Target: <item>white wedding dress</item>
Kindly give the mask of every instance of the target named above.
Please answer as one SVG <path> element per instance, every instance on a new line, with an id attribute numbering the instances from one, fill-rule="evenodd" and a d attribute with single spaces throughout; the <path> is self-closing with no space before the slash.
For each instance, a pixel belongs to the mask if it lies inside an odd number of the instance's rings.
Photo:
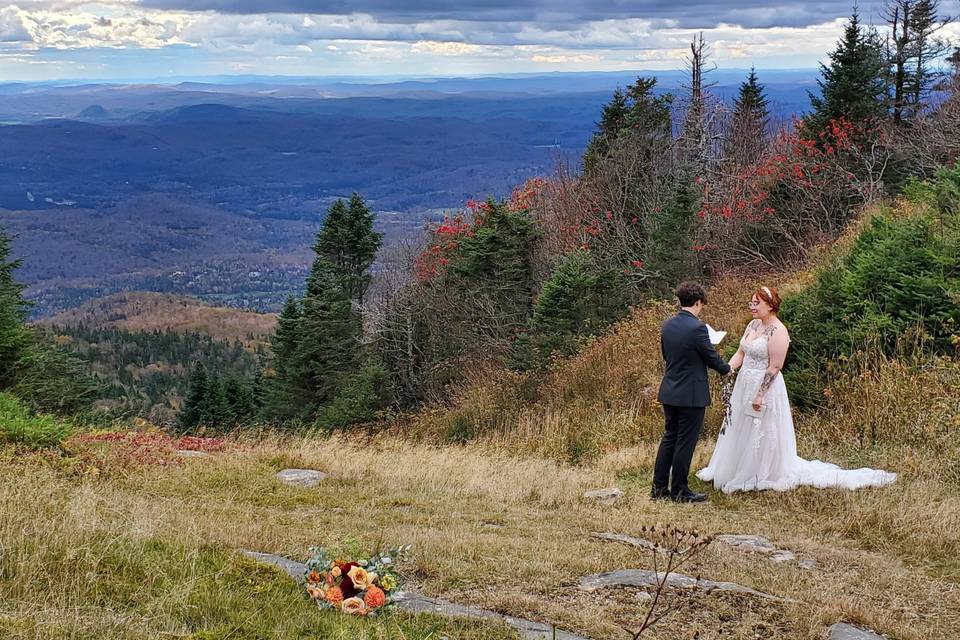
<path id="1" fill-rule="evenodd" d="M 749 341 L 745 335 L 740 344 L 745 356 L 732 393 L 730 415 L 724 431 L 719 437 L 708 466 L 696 474 L 701 480 L 712 481 L 717 489 L 725 493 L 756 490 L 786 491 L 801 486 L 852 489 L 889 484 L 896 480 L 896 474 L 880 470 L 867 469 L 845 470 L 833 464 L 798 458 L 792 414 L 786 387 L 782 375 L 778 373 L 764 398 L 766 408 L 759 419 L 745 413 L 762 383 L 768 364 L 768 331 Z"/>

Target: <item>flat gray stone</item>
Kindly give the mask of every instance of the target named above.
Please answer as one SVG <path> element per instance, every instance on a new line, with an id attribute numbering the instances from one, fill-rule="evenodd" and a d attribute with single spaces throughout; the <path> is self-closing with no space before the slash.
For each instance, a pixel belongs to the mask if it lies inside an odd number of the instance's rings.
<path id="1" fill-rule="evenodd" d="M 623 492 L 620 488 L 614 487 L 609 488 L 598 489 L 587 491 L 582 495 L 585 499 L 597 501 L 602 504 L 611 504 L 616 502 L 624 496 Z"/>
<path id="2" fill-rule="evenodd" d="M 463 605 L 443 600 L 412 593 L 400 592 L 395 599 L 399 608 L 412 613 L 429 613 L 446 617 L 477 619 L 504 623 L 515 629 L 520 637 L 526 640 L 540 640 L 556 638 L 560 640 L 586 640 L 585 638 L 557 629 L 554 633 L 554 628 L 547 624 L 506 615 L 476 607 Z"/>
<path id="3" fill-rule="evenodd" d="M 241 550 L 245 556 L 263 564 L 271 565 L 279 569 L 297 581 L 301 583 L 305 582 L 306 570 L 306 565 L 302 563 L 277 555 L 245 550 Z"/>
<path id="4" fill-rule="evenodd" d="M 415 593 L 400 591 L 395 596 L 396 606 L 400 609 L 413 613 L 430 613 L 446 617 L 467 618 L 502 622 L 517 630 L 519 636 L 525 640 L 542 640 L 555 638 L 559 640 L 588 640 L 588 639 L 557 629 L 554 636 L 554 628 L 547 624 L 506 615 L 481 608 L 457 604 L 449 601 L 429 597 Z M 304 582 L 307 568 L 305 564 L 278 555 L 242 550 L 244 555 L 258 562 L 276 567 L 300 583 Z"/>
<path id="5" fill-rule="evenodd" d="M 831 626 L 829 630 L 829 640 L 886 640 L 885 636 L 880 635 L 845 623 L 838 623 Z"/>
<path id="6" fill-rule="evenodd" d="M 743 552 L 760 554 L 766 556 L 774 563 L 795 562 L 803 569 L 816 569 L 816 561 L 811 558 L 798 559 L 795 553 L 786 549 L 779 548 L 766 538 L 758 535 L 726 534 L 717 536 L 717 541 L 723 544 Z"/>
<path id="7" fill-rule="evenodd" d="M 623 543 L 640 549 L 651 550 L 655 549 L 656 545 L 646 539 L 608 532 L 595 532 L 590 535 L 596 538 L 607 541 Z"/>
<path id="8" fill-rule="evenodd" d="M 580 579 L 579 587 L 586 591 L 593 591 L 601 588 L 619 586 L 650 587 L 656 587 L 665 574 L 647 570 L 625 569 L 586 576 Z M 666 579 L 666 587 L 673 589 L 688 589 L 696 587 L 708 591 L 722 591 L 746 594 L 769 600 L 780 601 L 787 601 L 786 599 L 760 592 L 745 586 L 727 582 L 717 582 L 706 580 L 700 580 L 680 573 L 671 573 Z"/>
<path id="9" fill-rule="evenodd" d="M 279 480 L 287 484 L 306 487 L 313 487 L 318 485 L 321 481 L 327 477 L 327 474 L 316 470 L 287 468 L 278 472 L 276 476 Z"/>

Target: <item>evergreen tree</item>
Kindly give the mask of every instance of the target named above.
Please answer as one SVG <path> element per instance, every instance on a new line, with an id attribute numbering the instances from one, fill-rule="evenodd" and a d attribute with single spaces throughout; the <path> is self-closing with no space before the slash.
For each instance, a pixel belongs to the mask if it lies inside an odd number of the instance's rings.
<path id="1" fill-rule="evenodd" d="M 322 256 L 332 264 L 338 277 L 342 279 L 344 289 L 352 300 L 362 303 L 364 295 L 370 284 L 371 277 L 368 271 L 382 243 L 382 235 L 373 229 L 374 216 L 361 196 L 355 193 L 351 197 L 348 206 L 341 200 L 337 200 L 331 207 L 320 231 L 317 235 L 314 251 L 318 256 Z"/>
<path id="2" fill-rule="evenodd" d="M 302 302 L 302 318 L 299 330 L 297 348 L 293 358 L 294 376 L 306 383 L 306 394 L 299 399 L 309 416 L 321 405 L 333 399 L 344 376 L 357 370 L 360 366 L 362 325 L 362 320 L 342 282 L 335 267 L 323 255 L 318 255 L 313 264 L 307 287 L 307 293 Z"/>
<path id="3" fill-rule="evenodd" d="M 621 274 L 610 270 L 600 270 L 588 251 L 578 250 L 564 257 L 545 284 L 537 299 L 527 332 L 518 338 L 511 351 L 510 365 L 521 370 L 544 364 L 552 354 L 571 355 L 577 350 L 584 337 L 597 334 L 626 313 L 629 302 L 628 286 Z"/>
<path id="4" fill-rule="evenodd" d="M 951 49 L 950 42 L 937 34 L 953 19 L 939 19 L 939 0 L 888 0 L 885 17 L 890 28 L 888 43 L 889 80 L 891 87 L 891 103 L 893 120 L 896 124 L 909 123 L 919 115 L 925 106 L 930 92 L 935 86 L 942 73 L 932 65 Z"/>
<path id="5" fill-rule="evenodd" d="M 451 260 L 451 272 L 460 278 L 459 283 L 448 283 L 444 286 L 462 287 L 464 292 L 478 300 L 488 301 L 487 309 L 493 310 L 496 325 L 507 331 L 523 326 L 532 311 L 534 284 L 530 247 L 537 235 L 537 229 L 527 212 L 513 212 L 506 205 L 489 199 L 485 214 L 473 233 L 460 241 L 459 251 Z"/>
<path id="6" fill-rule="evenodd" d="M 691 240 L 694 236 L 694 223 L 699 206 L 699 199 L 692 187 L 693 179 L 676 181 L 674 195 L 653 222 L 648 248 L 648 269 L 657 275 L 656 281 L 651 285 L 665 294 L 671 291 L 675 284 L 698 275 L 698 268 L 696 254 L 691 245 Z"/>
<path id="7" fill-rule="evenodd" d="M 201 363 L 195 366 L 189 379 L 187 395 L 182 409 L 178 416 L 180 428 L 185 431 L 190 431 L 200 426 L 202 416 L 206 407 L 208 392 L 208 379 L 206 367 Z"/>
<path id="8" fill-rule="evenodd" d="M 725 155 L 741 166 L 756 162 L 765 147 L 765 136 L 769 121 L 769 107 L 763 86 L 759 82 L 754 68 L 751 68 L 750 73 L 739 89 L 739 94 L 735 101 L 730 134 Z"/>
<path id="9" fill-rule="evenodd" d="M 373 230 L 374 216 L 359 195 L 353 194 L 348 205 L 340 199 L 332 205 L 314 244 L 315 257 L 306 284 L 305 296 L 299 300 L 289 299 L 281 314 L 272 342 L 275 374 L 269 383 L 264 400 L 264 413 L 269 419 L 282 420 L 293 418 L 312 419 L 319 408 L 334 399 L 346 379 L 360 369 L 362 358 L 362 318 L 359 308 L 371 279 L 368 272 L 382 241 L 381 235 Z"/>
<path id="10" fill-rule="evenodd" d="M 267 418 L 280 420 L 292 417 L 298 411 L 298 398 L 302 398 L 306 391 L 305 381 L 297 377 L 298 373 L 294 361 L 299 342 L 302 313 L 300 301 L 290 296 L 287 300 L 278 320 L 277 327 L 271 339 L 274 375 L 265 380 L 264 387 L 263 409 Z"/>
<path id="11" fill-rule="evenodd" d="M 669 139 L 672 135 L 672 123 L 670 108 L 673 98 L 669 93 L 658 97 L 654 93 L 656 78 L 641 78 L 624 91 L 618 88 L 614 93 L 612 100 L 604 106 L 600 121 L 584 155 L 584 170 L 588 173 L 595 171 L 617 141 L 627 136 L 633 136 L 639 139 Z"/>
<path id="12" fill-rule="evenodd" d="M 241 378 L 234 376 L 229 376 L 224 383 L 224 393 L 226 402 L 230 413 L 233 418 L 234 424 L 246 423 L 254 415 L 254 405 L 250 387 L 248 383 Z"/>
<path id="13" fill-rule="evenodd" d="M 599 160 L 607 155 L 611 141 L 616 139 L 620 132 L 626 128 L 627 117 L 629 110 L 626 93 L 618 87 L 615 91 L 610 102 L 603 106 L 600 121 L 596 123 L 597 130 L 591 139 L 585 152 L 584 161 L 585 169 L 589 171 L 593 169 Z"/>
<path id="14" fill-rule="evenodd" d="M 236 419 L 227 400 L 225 386 L 222 380 L 216 376 L 209 376 L 207 384 L 207 390 L 200 417 L 200 425 L 218 431 L 224 431 L 235 425 Z"/>
<path id="15" fill-rule="evenodd" d="M 20 260 L 11 260 L 11 239 L 6 233 L 0 230 L 0 390 L 9 387 L 15 382 L 14 375 L 17 363 L 23 355 L 30 341 L 28 333 L 24 325 L 27 313 L 27 305 L 22 296 L 24 287 L 15 281 L 13 273 L 20 265 Z"/>
<path id="16" fill-rule="evenodd" d="M 821 77 L 818 81 L 821 95 L 809 94 L 813 112 L 803 120 L 803 134 L 809 139 L 816 140 L 831 120 L 844 118 L 856 125 L 872 124 L 885 118 L 887 105 L 886 65 L 880 40 L 875 30 L 864 27 L 860 22 L 859 14 L 855 9 L 845 28 L 844 34 L 834 51 L 829 54 L 830 65 L 821 65 Z"/>

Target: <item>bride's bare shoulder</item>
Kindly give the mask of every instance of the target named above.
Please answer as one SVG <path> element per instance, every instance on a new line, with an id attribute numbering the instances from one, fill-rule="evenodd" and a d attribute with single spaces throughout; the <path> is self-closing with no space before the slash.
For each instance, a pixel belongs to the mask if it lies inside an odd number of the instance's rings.
<path id="1" fill-rule="evenodd" d="M 789 341 L 789 331 L 786 325 L 778 318 L 774 324 L 775 329 L 777 333 L 787 337 Z"/>

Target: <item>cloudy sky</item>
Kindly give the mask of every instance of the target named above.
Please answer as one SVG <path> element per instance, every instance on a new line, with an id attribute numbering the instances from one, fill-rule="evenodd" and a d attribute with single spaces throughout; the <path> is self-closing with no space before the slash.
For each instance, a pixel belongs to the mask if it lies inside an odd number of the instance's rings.
<path id="1" fill-rule="evenodd" d="M 716 62 L 723 67 L 796 68 L 814 66 L 833 47 L 852 4 L 845 2 L 762 2 L 758 0 L 530 0 L 103 0 L 18 0 L 12 3 L 0 0 L 0 81 L 66 78 L 142 78 L 240 74 L 326 75 L 439 75 L 553 71 L 671 69 L 680 67 L 692 35 L 700 30 L 711 43 Z M 859 0 L 860 11 L 866 21 L 878 21 L 884 2 Z M 960 14 L 960 0 L 941 0 L 944 13 Z"/>

